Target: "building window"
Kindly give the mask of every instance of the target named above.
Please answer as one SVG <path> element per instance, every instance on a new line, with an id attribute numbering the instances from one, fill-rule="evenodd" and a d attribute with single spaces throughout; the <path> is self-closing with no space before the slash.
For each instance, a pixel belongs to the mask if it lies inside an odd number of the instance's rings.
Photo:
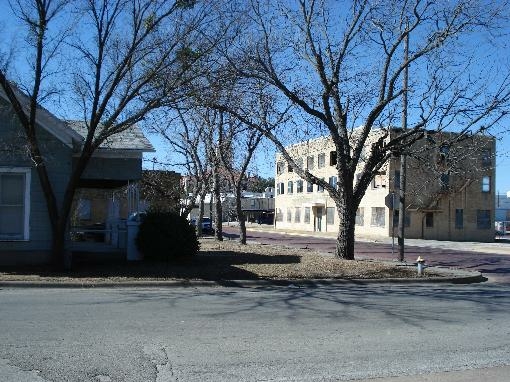
<path id="1" fill-rule="evenodd" d="M 292 194 L 293 192 L 293 181 L 288 181 L 287 190 L 288 194 Z"/>
<path id="2" fill-rule="evenodd" d="M 323 187 L 318 184 L 317 187 L 317 192 L 324 192 L 324 187 Z M 321 179 L 324 180 L 324 178 Z"/>
<path id="3" fill-rule="evenodd" d="M 399 210 L 397 209 L 393 211 L 393 227 L 396 228 L 398 227 L 399 221 Z M 410 215 L 409 213 L 405 213 L 404 220 L 404 227 L 410 227 Z"/>
<path id="4" fill-rule="evenodd" d="M 438 166 L 444 168 L 448 163 L 448 158 L 450 149 L 448 145 L 441 145 L 439 148 L 439 153 L 437 161 Z"/>
<path id="5" fill-rule="evenodd" d="M 449 188 L 450 178 L 449 174 L 445 173 L 442 173 L 440 176 L 439 184 L 440 186 L 440 190 L 443 191 L 448 191 Z"/>
<path id="6" fill-rule="evenodd" d="M 304 223 L 310 223 L 310 207 L 305 207 L 304 210 Z"/>
<path id="7" fill-rule="evenodd" d="M 329 161 L 329 165 L 332 166 L 338 165 L 337 164 L 337 153 L 336 151 L 332 151 L 330 152 Z"/>
<path id="8" fill-rule="evenodd" d="M 355 223 L 356 225 L 363 226 L 364 224 L 364 207 L 359 207 L 356 212 Z"/>
<path id="9" fill-rule="evenodd" d="M 284 173 L 285 165 L 285 163 L 283 162 L 277 162 L 277 173 L 278 175 Z"/>
<path id="10" fill-rule="evenodd" d="M 0 240 L 29 240 L 29 221 L 30 199 L 30 169 L 0 169 Z"/>
<path id="11" fill-rule="evenodd" d="M 378 227 L 384 227 L 385 225 L 385 208 L 383 207 L 372 207 L 371 226 Z"/>
<path id="12" fill-rule="evenodd" d="M 292 222 L 292 219 L 291 208 L 287 208 L 287 222 L 290 222 L 288 223 Z"/>
<path id="13" fill-rule="evenodd" d="M 314 168 L 314 157 L 312 156 L 308 156 L 307 159 L 307 170 L 313 170 Z"/>
<path id="14" fill-rule="evenodd" d="M 482 192 L 486 193 L 490 192 L 491 188 L 491 183 L 490 185 L 491 180 L 490 176 L 483 176 L 482 179 Z"/>
<path id="15" fill-rule="evenodd" d="M 288 171 L 289 172 L 293 172 L 293 169 L 291 165 L 289 163 L 287 167 Z"/>
<path id="16" fill-rule="evenodd" d="M 329 185 L 336 189 L 337 185 L 337 177 L 335 176 L 333 176 L 329 178 Z"/>
<path id="17" fill-rule="evenodd" d="M 492 154 L 490 149 L 486 149 L 482 151 L 481 156 L 482 167 L 487 168 L 491 168 L 492 166 Z"/>
<path id="18" fill-rule="evenodd" d="M 329 225 L 333 225 L 334 223 L 335 208 L 333 207 L 327 207 L 326 215 L 327 213 L 326 219 L 326 223 Z"/>
<path id="19" fill-rule="evenodd" d="M 318 155 L 318 166 L 316 167 L 321 168 L 325 167 L 325 155 L 326 154 L 322 153 Z"/>
<path id="20" fill-rule="evenodd" d="M 490 229 L 491 227 L 491 223 L 490 210 L 477 210 L 477 228 L 480 229 Z"/>
<path id="21" fill-rule="evenodd" d="M 277 192 L 277 194 L 282 195 L 285 193 L 285 185 L 282 181 L 281 183 L 278 183 Z"/>
<path id="22" fill-rule="evenodd" d="M 428 228 L 432 228 L 434 225 L 434 214 L 431 212 L 427 212 L 425 215 L 425 226 Z"/>
<path id="23" fill-rule="evenodd" d="M 300 223 L 300 212 L 301 208 L 299 207 L 295 207 L 295 223 Z"/>
<path id="24" fill-rule="evenodd" d="M 309 182 L 307 182 L 307 191 L 308 193 L 312 193 L 313 191 L 313 183 Z"/>
<path id="25" fill-rule="evenodd" d="M 456 209 L 455 212 L 455 228 L 458 229 L 463 229 L 463 209 Z"/>
<path id="26" fill-rule="evenodd" d="M 386 177 L 384 173 L 379 173 L 375 175 L 372 182 L 372 188 L 375 189 L 382 188 L 386 188 Z"/>
<path id="27" fill-rule="evenodd" d="M 279 209 L 276 209 L 275 216 L 276 214 L 275 219 L 276 221 L 281 222 L 283 221 L 283 215 L 281 209 L 277 208 Z"/>
<path id="28" fill-rule="evenodd" d="M 400 187 L 400 172 L 399 170 L 395 170 L 394 177 L 394 187 L 395 189 L 399 189 Z"/>
<path id="29" fill-rule="evenodd" d="M 303 180 L 299 180 L 297 181 L 296 182 L 296 192 L 298 193 L 302 193 L 303 191 Z"/>

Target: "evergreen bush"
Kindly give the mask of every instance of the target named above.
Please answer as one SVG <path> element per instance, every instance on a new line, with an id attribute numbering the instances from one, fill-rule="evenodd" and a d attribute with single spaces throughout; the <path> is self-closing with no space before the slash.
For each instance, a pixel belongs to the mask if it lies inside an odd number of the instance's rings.
<path id="1" fill-rule="evenodd" d="M 167 261 L 173 259 L 180 259 L 189 257 L 197 254 L 199 247 L 199 243 L 196 235 L 195 228 L 191 225 L 187 219 L 172 211 L 158 210 L 149 210 L 141 223 L 138 235 L 136 239 L 136 244 L 139 250 L 143 253 L 144 259 L 153 260 L 162 260 Z"/>

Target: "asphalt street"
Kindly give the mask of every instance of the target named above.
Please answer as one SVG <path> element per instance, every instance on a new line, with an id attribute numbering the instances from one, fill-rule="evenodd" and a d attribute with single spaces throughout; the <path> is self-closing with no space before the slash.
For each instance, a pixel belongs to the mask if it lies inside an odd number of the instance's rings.
<path id="1" fill-rule="evenodd" d="M 302 288 L 294 287 L 225 288 L 103 289 L 0 289 L 0 381 L 48 382 L 56 381 L 329 381 L 398 376 L 423 375 L 436 372 L 489 368 L 510 365 L 510 293 L 507 285 L 495 283 L 464 285 L 409 284 L 401 285 L 353 283 L 335 287 Z"/>

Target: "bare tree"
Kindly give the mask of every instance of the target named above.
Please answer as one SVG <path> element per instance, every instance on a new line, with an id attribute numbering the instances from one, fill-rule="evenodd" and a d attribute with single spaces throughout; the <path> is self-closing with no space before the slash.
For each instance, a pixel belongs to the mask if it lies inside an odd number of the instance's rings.
<path id="1" fill-rule="evenodd" d="M 508 26 L 505 3 L 484 4 L 468 0 L 438 3 L 422 0 L 381 2 L 354 0 L 348 3 L 323 0 L 299 0 L 294 5 L 269 0 L 251 2 L 250 14 L 253 21 L 248 38 L 240 39 L 237 45 L 224 47 L 233 71 L 247 81 L 261 81 L 272 87 L 282 99 L 293 104 L 294 128 L 306 140 L 323 135 L 328 136 L 334 144 L 339 184 L 334 187 L 298 163 L 286 147 L 289 138 L 281 131 L 269 132 L 248 115 L 240 113 L 225 104 L 221 105 L 246 124 L 263 132 L 276 146 L 288 163 L 300 177 L 325 189 L 336 204 L 339 218 L 339 229 L 335 254 L 340 258 L 353 260 L 356 210 L 373 178 L 392 156 L 399 155 L 425 136 L 426 129 L 456 129 L 461 135 L 486 130 L 495 125 L 507 114 L 510 97 L 508 68 L 495 66 L 480 69 L 479 47 L 473 40 L 491 43 L 484 37 L 497 34 L 499 28 Z M 392 127 L 399 123 L 402 96 L 406 91 L 409 99 L 409 118 L 407 130 L 399 132 Z M 403 89 L 401 79 L 405 68 L 409 68 L 409 86 Z M 404 59 L 404 42 L 408 36 L 410 42 L 409 55 Z"/>
<path id="2" fill-rule="evenodd" d="M 45 197 L 53 234 L 53 251 L 56 261 L 61 264 L 66 263 L 65 248 L 65 235 L 73 199 L 78 183 L 93 153 L 108 137 L 123 131 L 143 119 L 152 111 L 164 105 L 175 103 L 188 95 L 188 84 L 199 75 L 194 64 L 208 53 L 217 40 L 212 28 L 207 28 L 210 16 L 210 2 L 144 0 L 88 0 L 84 2 L 69 2 L 74 8 L 67 8 L 67 1 L 38 0 L 27 0 L 18 7 L 18 16 L 30 32 L 31 44 L 35 50 L 31 85 L 28 92 L 29 104 L 25 105 L 4 72 L 0 69 L 0 82 L 12 105 L 25 131 L 31 158 L 37 171 Z M 66 187 L 63 199 L 58 203 L 47 170 L 36 131 L 36 118 L 39 104 L 43 101 L 41 93 L 50 60 L 59 44 L 49 44 L 48 26 L 58 14 L 62 13 L 69 18 L 75 12 L 79 13 L 82 29 L 76 28 L 72 38 L 68 39 L 69 49 L 60 52 L 77 65 L 72 73 L 71 89 L 87 128 L 87 134 L 78 147 L 79 153 Z"/>
<path id="3" fill-rule="evenodd" d="M 225 188 L 223 182 L 225 178 L 223 174 L 224 170 L 222 154 L 231 144 L 230 140 L 232 136 L 226 135 L 224 130 L 225 118 L 225 113 L 217 110 L 206 108 L 198 108 L 197 106 L 196 111 L 206 130 L 206 137 L 207 157 L 211 167 L 212 181 L 211 185 L 212 197 L 210 203 L 214 203 L 214 214 L 215 218 L 214 225 L 214 231 L 215 239 L 219 241 L 223 241 L 222 224 L 223 217 L 222 194 L 222 190 L 226 195 L 229 187 Z"/>
<path id="4" fill-rule="evenodd" d="M 175 112 L 176 116 L 171 117 L 171 111 L 160 116 L 162 123 L 156 123 L 152 125 L 152 130 L 162 137 L 172 150 L 179 158 L 173 165 L 184 169 L 185 173 L 185 178 L 184 193 L 181 208 L 181 216 L 188 216 L 192 210 L 196 207 L 196 201 L 199 200 L 199 215 L 196 223 L 197 235 L 202 237 L 202 221 L 204 214 L 204 202 L 206 195 L 210 190 L 211 176 L 211 167 L 207 157 L 206 138 L 205 127 L 195 115 L 192 109 L 179 108 Z"/>
<path id="5" fill-rule="evenodd" d="M 252 159 L 253 155 L 259 144 L 263 136 L 259 130 L 245 128 L 240 122 L 234 120 L 227 123 L 226 135 L 223 125 L 219 128 L 223 130 L 220 134 L 225 135 L 229 138 L 224 141 L 229 143 L 220 147 L 220 152 L 221 158 L 226 174 L 227 174 L 234 189 L 236 210 L 239 223 L 240 241 L 241 244 L 246 244 L 246 232 L 245 217 L 242 208 L 242 196 L 243 186 L 246 182 L 247 171 Z"/>

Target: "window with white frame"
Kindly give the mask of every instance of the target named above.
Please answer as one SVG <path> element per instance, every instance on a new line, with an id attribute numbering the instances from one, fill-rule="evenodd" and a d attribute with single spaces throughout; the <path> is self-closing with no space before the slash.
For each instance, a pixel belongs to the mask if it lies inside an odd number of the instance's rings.
<path id="1" fill-rule="evenodd" d="M 305 207 L 304 210 L 304 223 L 310 223 L 310 207 Z"/>
<path id="2" fill-rule="evenodd" d="M 383 207 L 372 207 L 371 226 L 380 227 L 384 227 L 385 225 L 385 208 Z"/>
<path id="3" fill-rule="evenodd" d="M 287 222 L 290 222 L 288 223 L 292 222 L 292 215 L 291 208 L 287 208 Z"/>
<path id="4" fill-rule="evenodd" d="M 355 223 L 356 225 L 363 226 L 364 224 L 364 207 L 359 207 L 356 212 Z"/>
<path id="5" fill-rule="evenodd" d="M 294 215 L 295 219 L 295 223 L 300 223 L 301 209 L 300 207 L 295 207 L 295 213 Z"/>
<path id="6" fill-rule="evenodd" d="M 294 193 L 293 192 L 293 181 L 288 181 L 287 189 L 287 193 L 290 194 Z"/>
<path id="7" fill-rule="evenodd" d="M 277 162 L 277 173 L 278 175 L 284 173 L 285 165 L 285 163 L 283 162 Z"/>
<path id="8" fill-rule="evenodd" d="M 320 168 L 326 167 L 325 166 L 325 153 L 320 153 L 322 154 L 318 154 L 318 158 L 317 167 Z"/>
<path id="9" fill-rule="evenodd" d="M 299 180 L 297 181 L 296 182 L 296 192 L 298 193 L 302 193 L 303 191 L 303 180 Z"/>
<path id="10" fill-rule="evenodd" d="M 329 185 L 330 185 L 334 188 L 338 187 L 337 186 L 337 178 L 336 176 L 332 176 L 330 177 L 329 178 Z"/>
<path id="11" fill-rule="evenodd" d="M 319 185 L 317 185 L 317 192 L 324 192 L 324 187 L 323 187 Z M 324 178 L 321 179 L 324 180 Z"/>
<path id="12" fill-rule="evenodd" d="M 327 207 L 326 212 L 327 212 L 326 217 L 327 215 L 327 224 L 330 225 L 334 224 L 335 208 L 333 207 Z"/>
<path id="13" fill-rule="evenodd" d="M 307 166 L 307 170 L 313 170 L 314 168 L 314 156 L 308 156 L 307 159 L 307 163 L 306 161 Z"/>
<path id="14" fill-rule="evenodd" d="M 28 240 L 29 236 L 29 217 L 30 195 L 30 169 L 4 169 L 0 168 L 0 240 Z"/>
<path id="15" fill-rule="evenodd" d="M 337 152 L 335 151 L 330 151 L 330 166 L 335 166 L 337 163 Z"/>

